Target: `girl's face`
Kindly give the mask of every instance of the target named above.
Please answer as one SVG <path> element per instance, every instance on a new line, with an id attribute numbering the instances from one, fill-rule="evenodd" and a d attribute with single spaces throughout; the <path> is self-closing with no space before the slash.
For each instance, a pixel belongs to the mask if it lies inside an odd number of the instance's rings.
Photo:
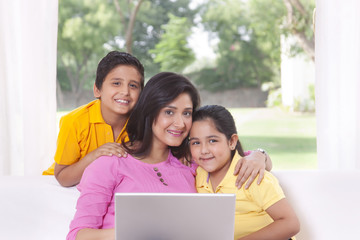
<path id="1" fill-rule="evenodd" d="M 156 147 L 156 144 L 161 147 L 176 146 L 180 146 L 184 139 L 188 136 L 192 123 L 193 103 L 189 94 L 187 93 L 181 93 L 178 97 L 161 109 L 159 113 L 152 126 L 153 136 L 152 142 Z"/>
<path id="2" fill-rule="evenodd" d="M 195 162 L 201 167 L 208 172 L 214 174 L 224 176 L 230 166 L 231 162 L 231 150 L 235 149 L 237 138 L 237 134 L 232 135 L 236 136 L 236 142 L 234 137 L 228 140 L 225 135 L 217 130 L 214 123 L 211 119 L 203 119 L 205 120 L 195 121 L 193 124 L 190 133 L 190 148 L 192 157 Z"/>

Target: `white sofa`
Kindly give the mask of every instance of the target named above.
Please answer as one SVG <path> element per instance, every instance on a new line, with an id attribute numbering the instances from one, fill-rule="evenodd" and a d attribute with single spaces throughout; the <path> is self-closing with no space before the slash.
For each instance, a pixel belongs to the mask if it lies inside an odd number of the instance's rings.
<path id="1" fill-rule="evenodd" d="M 307 171 L 272 171 L 278 178 L 289 200 L 295 209 L 300 219 L 301 225 L 301 231 L 297 236 L 297 240 L 325 240 L 360 239 L 360 171 Z M 64 240 L 68 231 L 69 224 L 74 214 L 76 202 L 79 194 L 76 188 L 65 188 L 60 186 L 52 176 L 17 177 L 0 176 L 0 240 L 58 240 Z"/>

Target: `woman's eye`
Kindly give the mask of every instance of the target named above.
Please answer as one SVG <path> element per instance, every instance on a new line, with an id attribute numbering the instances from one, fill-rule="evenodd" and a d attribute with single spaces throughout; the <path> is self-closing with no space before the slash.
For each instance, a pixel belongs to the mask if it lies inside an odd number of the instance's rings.
<path id="1" fill-rule="evenodd" d="M 184 112 L 184 115 L 187 116 L 192 116 L 192 112 Z"/>
<path id="2" fill-rule="evenodd" d="M 172 115 L 174 113 L 170 110 L 165 110 L 165 114 L 168 115 Z"/>

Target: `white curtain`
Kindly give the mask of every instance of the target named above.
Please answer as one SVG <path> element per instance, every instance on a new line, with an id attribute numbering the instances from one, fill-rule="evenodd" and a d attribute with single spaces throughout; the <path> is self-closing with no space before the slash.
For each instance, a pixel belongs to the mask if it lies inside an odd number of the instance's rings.
<path id="1" fill-rule="evenodd" d="M 56 67 L 57 32 L 58 0 L 0 0 L 0 122 L 0 175 L 36 175 L 41 173 L 52 161 L 55 148 L 56 138 Z"/>
<path id="2" fill-rule="evenodd" d="M 341 169 L 345 170 L 360 169 L 360 153 L 359 149 L 360 145 L 360 1 L 356 0 L 316 0 L 316 95 L 317 127 L 317 146 L 319 169 Z"/>

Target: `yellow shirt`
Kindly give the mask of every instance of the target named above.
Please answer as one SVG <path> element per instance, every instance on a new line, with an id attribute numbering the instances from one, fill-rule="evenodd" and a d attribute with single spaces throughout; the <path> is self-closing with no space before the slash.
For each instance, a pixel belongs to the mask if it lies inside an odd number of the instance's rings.
<path id="1" fill-rule="evenodd" d="M 233 160 L 229 169 L 224 178 L 217 187 L 215 193 L 231 193 L 236 194 L 235 225 L 234 240 L 250 234 L 268 225 L 273 222 L 272 218 L 265 212 L 266 209 L 281 199 L 286 198 L 276 178 L 270 172 L 265 172 L 265 176 L 260 185 L 256 184 L 256 179 L 246 191 L 244 188 L 245 184 L 239 190 L 235 185 L 236 176 L 233 175 L 234 169 L 237 161 Z M 200 193 L 214 193 L 208 174 L 205 170 L 200 167 L 197 168 L 196 183 L 197 191 Z M 239 159 L 240 157 L 237 153 L 233 159 Z"/>
<path id="2" fill-rule="evenodd" d="M 109 142 L 114 142 L 113 132 L 111 126 L 104 122 L 101 112 L 100 100 L 95 100 L 74 110 L 61 118 L 60 123 L 60 129 L 57 141 L 57 147 L 54 159 L 56 163 L 63 165 L 69 165 L 73 164 L 81 159 L 90 152 L 96 149 L 102 145 Z M 43 175 L 53 175 L 55 163 L 53 163 L 47 170 L 43 172 Z M 126 123 L 125 125 L 118 137 L 115 141 L 121 143 L 121 134 L 125 131 Z"/>

